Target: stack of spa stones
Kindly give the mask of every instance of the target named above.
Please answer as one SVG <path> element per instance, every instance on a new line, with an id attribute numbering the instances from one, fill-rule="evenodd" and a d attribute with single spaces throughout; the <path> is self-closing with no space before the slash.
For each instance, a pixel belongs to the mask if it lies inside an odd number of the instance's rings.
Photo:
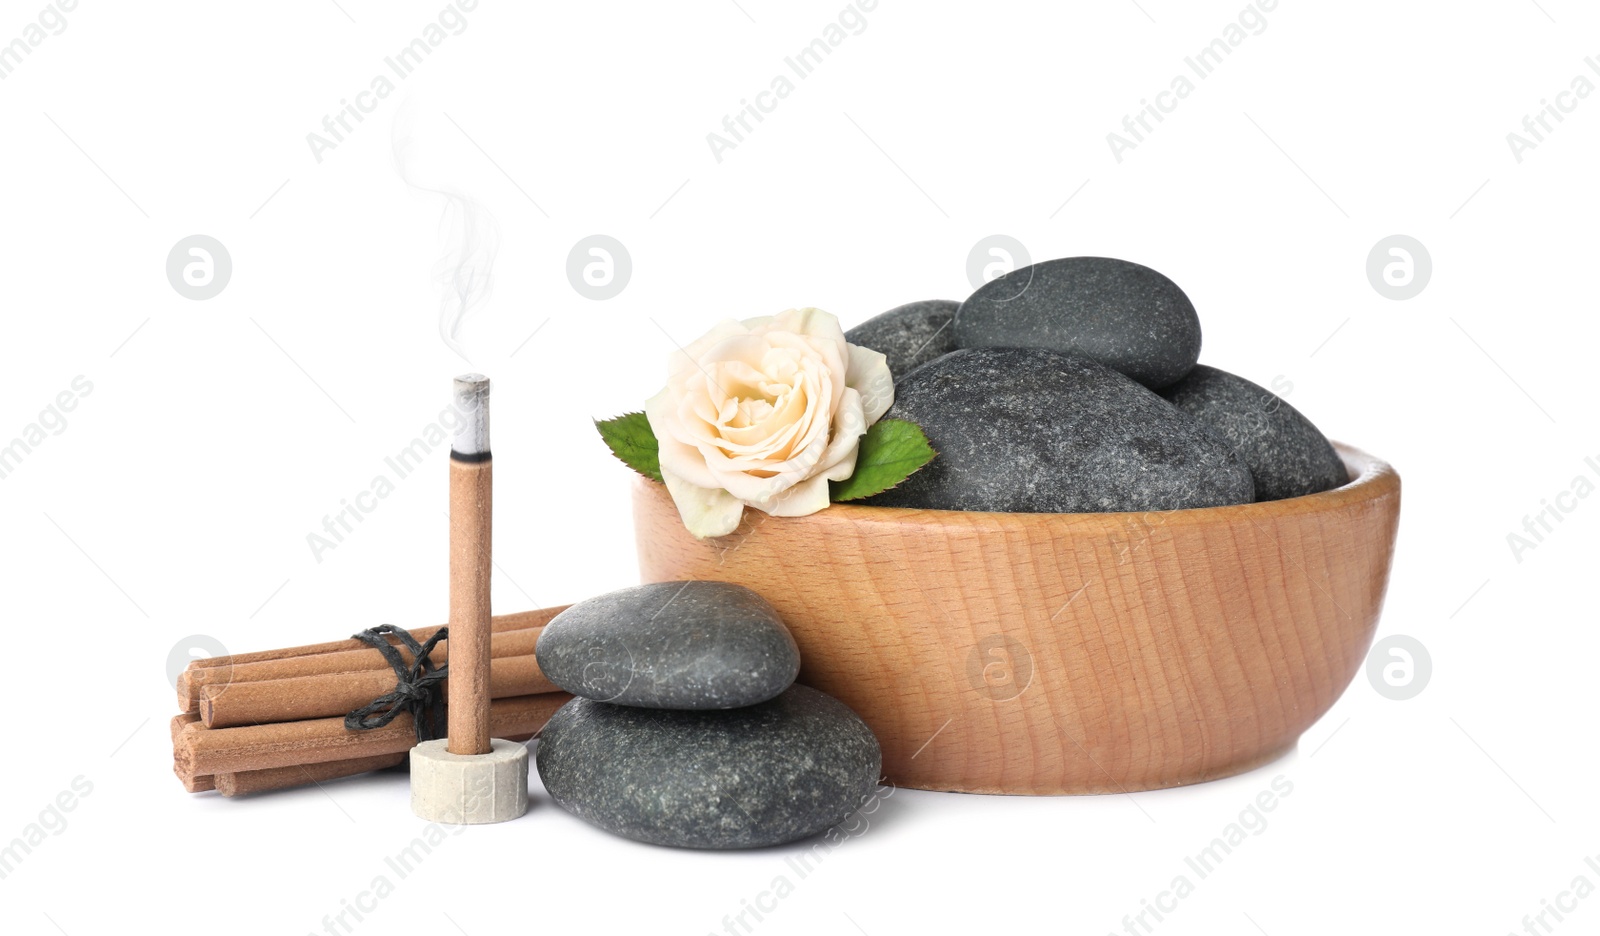
<path id="1" fill-rule="evenodd" d="M 750 589 L 728 583 L 694 581 L 649 584 L 576 603 L 549 622 L 535 649 L 544 676 L 576 697 L 555 713 L 541 733 L 535 764 L 547 792 L 566 811 L 615 834 L 653 844 L 701 848 L 761 847 L 801 839 L 837 825 L 874 795 L 881 762 L 880 746 L 867 725 L 843 703 L 820 691 L 794 684 L 800 665 L 798 648 L 773 606 Z"/>

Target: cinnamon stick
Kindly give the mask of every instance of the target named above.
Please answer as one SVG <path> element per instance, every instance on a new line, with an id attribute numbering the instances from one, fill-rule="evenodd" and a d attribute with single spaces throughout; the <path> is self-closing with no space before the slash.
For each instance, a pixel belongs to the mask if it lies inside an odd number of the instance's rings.
<path id="1" fill-rule="evenodd" d="M 372 669 L 390 670 L 389 664 L 377 650 L 358 640 L 347 640 L 334 643 L 193 661 L 179 677 L 177 688 L 178 707 L 181 712 L 197 712 L 201 688 L 210 685 Z M 521 654 L 525 641 L 538 639 L 524 632 L 534 628 L 541 628 L 567 605 L 492 617 L 492 652 L 496 655 Z M 440 662 L 447 658 L 449 639 L 438 644 L 429 659 Z M 439 627 L 418 628 L 410 632 L 419 642 L 425 642 Z M 501 649 L 503 638 L 516 634 L 515 640 Z M 409 663 L 410 655 L 402 646 L 397 648 Z M 271 656 L 267 659 L 252 659 L 259 656 Z M 335 647 L 340 644 L 341 649 L 319 649 Z"/>
<path id="2" fill-rule="evenodd" d="M 341 717 L 218 729 L 187 729 L 179 735 L 175 747 L 175 767 L 181 776 L 201 776 L 311 764 L 406 752 L 417 743 L 411 715 L 403 713 L 387 726 L 366 731 L 347 731 Z M 537 732 L 554 712 L 572 697 L 567 693 L 555 692 L 492 701 L 489 728 L 498 738 Z"/>
<path id="3" fill-rule="evenodd" d="M 392 670 L 369 670 L 357 672 L 331 673 L 252 682 L 236 682 L 220 686 L 201 687 L 200 716 L 207 728 L 215 729 L 341 716 L 372 702 L 395 688 L 397 679 Z M 542 676 L 529 640 L 529 651 L 520 655 L 498 657 L 491 660 L 488 690 L 491 698 L 498 699 L 556 691 L 556 686 Z"/>

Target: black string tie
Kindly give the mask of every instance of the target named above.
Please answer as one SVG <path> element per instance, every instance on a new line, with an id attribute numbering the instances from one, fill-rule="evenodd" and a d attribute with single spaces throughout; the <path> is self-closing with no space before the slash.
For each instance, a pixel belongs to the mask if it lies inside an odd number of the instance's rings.
<path id="1" fill-rule="evenodd" d="M 413 717 L 418 744 L 444 736 L 444 696 L 440 686 L 448 674 L 448 664 L 436 667 L 428 657 L 439 641 L 448 638 L 448 627 L 441 627 L 425 642 L 419 644 L 408 631 L 386 624 L 368 629 L 353 636 L 378 650 L 395 671 L 398 682 L 393 690 L 345 716 L 345 729 L 353 731 L 379 728 L 387 725 L 403 712 L 409 712 Z M 395 646 L 384 638 L 393 634 L 412 653 L 414 662 L 408 666 Z"/>

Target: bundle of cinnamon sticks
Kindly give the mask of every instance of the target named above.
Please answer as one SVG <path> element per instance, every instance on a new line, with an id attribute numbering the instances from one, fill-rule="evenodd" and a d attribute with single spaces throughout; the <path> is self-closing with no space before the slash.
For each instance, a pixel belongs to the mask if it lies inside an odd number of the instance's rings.
<path id="1" fill-rule="evenodd" d="M 404 762 L 417 737 L 411 714 L 403 713 L 379 729 L 347 731 L 343 717 L 395 688 L 397 676 L 380 651 L 355 638 L 328 643 L 197 660 L 178 678 L 177 693 L 180 712 L 171 722 L 175 773 L 189 792 L 216 790 L 227 797 L 294 787 L 396 766 Z M 491 697 L 491 735 L 521 741 L 533 737 L 556 710 L 570 698 L 541 675 L 533 651 L 544 625 L 565 607 L 555 607 L 492 618 L 490 681 Z M 437 665 L 448 661 L 448 639 L 439 642 L 428 656 Z M 411 630 L 412 638 L 424 643 L 439 627 Z M 407 665 L 414 662 L 405 647 L 396 645 Z"/>

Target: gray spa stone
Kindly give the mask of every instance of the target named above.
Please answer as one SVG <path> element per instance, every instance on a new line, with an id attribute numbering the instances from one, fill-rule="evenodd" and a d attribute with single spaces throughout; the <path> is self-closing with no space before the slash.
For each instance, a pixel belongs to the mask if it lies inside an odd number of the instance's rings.
<path id="1" fill-rule="evenodd" d="M 769 846 L 804 838 L 836 825 L 867 801 L 877 786 L 881 761 L 880 745 L 866 724 L 842 702 L 809 687 L 794 685 L 775 699 L 746 708 L 713 712 L 649 710 L 574 698 L 558 710 L 543 729 L 536 754 L 537 771 L 554 801 L 567 811 L 614 834 L 653 844 L 715 849 Z"/>
<path id="2" fill-rule="evenodd" d="M 1309 420 L 1282 398 L 1246 379 L 1209 366 L 1197 365 L 1183 380 L 1160 391 L 1163 398 L 1221 434 L 1238 450 L 1254 476 L 1257 500 L 1268 501 L 1316 493 L 1344 485 L 1349 479 L 1345 466 L 1325 436 Z"/>
<path id="3" fill-rule="evenodd" d="M 711 581 L 652 583 L 620 590 L 577 603 L 550 620 L 536 645 L 536 658 L 543 674 L 561 688 L 578 696 L 624 705 L 671 709 L 724 709 L 750 705 L 773 698 L 794 682 L 800 663 L 797 646 L 772 605 L 745 586 Z"/>
<path id="4" fill-rule="evenodd" d="M 847 342 L 884 353 L 890 370 L 896 380 L 923 364 L 956 349 L 952 320 L 961 303 L 949 300 L 923 300 L 902 305 L 876 316 L 845 332 Z"/>
<path id="5" fill-rule="evenodd" d="M 962 304 L 953 322 L 958 348 L 1009 347 L 1040 348 L 1076 354 L 1112 368 L 1154 389 L 1180 380 L 1197 362 L 1201 346 L 1201 326 L 1191 301 L 1173 281 L 1149 267 L 1113 258 L 1078 257 L 1046 261 L 1015 270 L 983 285 Z"/>
<path id="6" fill-rule="evenodd" d="M 1154 393 L 1117 372 L 1086 359 L 1041 349 L 962 349 L 916 370 L 896 386 L 896 401 L 885 417 L 907 419 L 919 424 L 939 455 L 900 485 L 864 502 L 882 506 L 1014 512 L 1108 512 L 1176 509 L 1246 503 L 1254 499 L 1250 469 L 1225 440 Z"/>

